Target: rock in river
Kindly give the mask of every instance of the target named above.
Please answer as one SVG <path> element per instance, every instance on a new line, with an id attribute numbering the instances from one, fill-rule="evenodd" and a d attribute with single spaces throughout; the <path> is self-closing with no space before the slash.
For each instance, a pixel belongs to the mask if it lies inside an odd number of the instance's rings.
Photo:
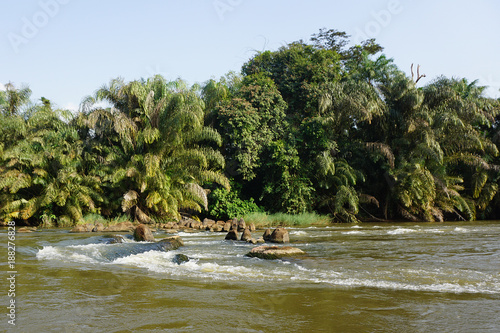
<path id="1" fill-rule="evenodd" d="M 134 240 L 137 241 L 144 241 L 152 242 L 156 241 L 149 227 L 144 224 L 140 224 L 135 228 L 134 233 Z"/>
<path id="2" fill-rule="evenodd" d="M 276 246 L 270 246 L 262 245 L 264 246 L 259 246 L 252 249 L 246 256 L 253 257 L 257 257 L 263 259 L 278 259 L 284 257 L 291 257 L 306 254 L 302 250 L 293 247 L 287 246 L 282 247 Z"/>
<path id="3" fill-rule="evenodd" d="M 238 231 L 244 231 L 246 228 L 246 224 L 243 218 L 240 218 L 238 221 L 237 227 Z"/>
<path id="4" fill-rule="evenodd" d="M 226 232 L 230 231 L 231 229 L 231 222 L 226 222 L 223 226 L 223 231 Z"/>
<path id="5" fill-rule="evenodd" d="M 272 232 L 270 228 L 269 228 L 267 229 L 266 229 L 262 237 L 264 240 L 265 241 L 270 241 L 270 239 Z"/>
<path id="6" fill-rule="evenodd" d="M 184 243 L 180 236 L 172 236 L 163 239 L 155 243 L 161 250 L 166 251 L 174 250 L 182 246 L 184 246 Z"/>
<path id="7" fill-rule="evenodd" d="M 237 230 L 233 229 L 234 230 L 230 230 L 227 235 L 226 234 L 225 240 L 238 240 L 238 234 Z"/>
<path id="8" fill-rule="evenodd" d="M 270 237 L 269 241 L 275 243 L 288 243 L 289 241 L 289 235 L 288 231 L 284 228 L 276 228 L 272 233 Z"/>
<path id="9" fill-rule="evenodd" d="M 175 263 L 179 265 L 185 262 L 188 262 L 190 258 L 183 254 L 176 254 L 172 260 Z"/>
<path id="10" fill-rule="evenodd" d="M 250 231 L 247 227 L 243 232 L 241 237 L 241 241 L 248 241 L 252 239 L 252 236 Z"/>

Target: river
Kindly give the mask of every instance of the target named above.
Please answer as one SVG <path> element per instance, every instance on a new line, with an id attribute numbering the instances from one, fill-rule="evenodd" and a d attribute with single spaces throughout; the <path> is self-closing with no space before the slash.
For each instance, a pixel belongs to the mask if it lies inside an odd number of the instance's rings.
<path id="1" fill-rule="evenodd" d="M 224 240 L 224 234 L 204 232 L 194 233 L 180 232 L 186 246 L 170 252 L 150 251 L 132 251 L 142 245 L 127 238 L 123 244 L 108 244 L 106 235 L 97 233 L 73 234 L 65 230 L 50 230 L 16 235 L 16 327 L 7 323 L 8 317 L 4 315 L 0 328 L 10 332 L 254 332 L 500 332 L 500 222 L 474 222 L 470 223 L 411 223 L 340 225 L 318 228 L 289 228 L 291 245 L 306 251 L 306 256 L 282 260 L 263 260 L 244 256 L 253 246 L 249 244 Z M 7 315 L 7 283 L 2 283 L 2 307 Z M 180 264 L 173 262 L 175 254 L 186 254 L 191 260 Z M 2 245 L 6 254 L 7 230 L 2 230 Z M 158 231 L 154 236 L 159 239 L 169 236 Z M 4 272 L 9 271 L 5 259 L 1 266 Z"/>

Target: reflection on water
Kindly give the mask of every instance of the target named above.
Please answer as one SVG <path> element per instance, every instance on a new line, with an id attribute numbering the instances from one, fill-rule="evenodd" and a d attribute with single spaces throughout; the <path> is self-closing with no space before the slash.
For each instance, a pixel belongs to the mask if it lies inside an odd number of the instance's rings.
<path id="1" fill-rule="evenodd" d="M 19 277 L 19 322 L 26 331 L 63 332 L 126 332 L 130 331 L 155 332 L 209 332 L 225 331 L 258 332 L 291 331 L 388 332 L 469 331 L 496 332 L 500 330 L 498 315 L 500 311 L 500 223 L 481 223 L 336 225 L 326 228 L 289 229 L 292 245 L 303 249 L 308 255 L 294 259 L 268 261 L 244 256 L 253 246 L 245 243 L 225 241 L 224 234 L 204 233 L 180 233 L 186 245 L 172 252 L 149 250 L 146 244 L 127 240 L 120 244 L 108 244 L 105 235 L 88 234 L 78 235 L 57 231 L 18 235 Z M 180 252 L 191 259 L 179 265 L 172 260 Z M 168 236 L 157 232 L 156 239 Z"/>

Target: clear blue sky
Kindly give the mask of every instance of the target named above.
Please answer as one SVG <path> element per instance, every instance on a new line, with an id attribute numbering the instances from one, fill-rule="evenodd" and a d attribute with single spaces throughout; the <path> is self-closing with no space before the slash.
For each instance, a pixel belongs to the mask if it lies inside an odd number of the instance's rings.
<path id="1" fill-rule="evenodd" d="M 119 75 L 128 81 L 160 73 L 170 80 L 180 77 L 190 83 L 203 82 L 211 78 L 218 78 L 231 70 L 239 71 L 242 64 L 258 51 L 271 50 L 300 39 L 307 40 L 322 27 L 346 31 L 356 41 L 373 36 L 385 48 L 384 53 L 395 60 L 400 68 L 409 73 L 411 63 L 421 64 L 421 71 L 428 76 L 419 82 L 424 84 L 440 75 L 480 79 L 480 84 L 491 86 L 487 95 L 500 98 L 500 0 L 360 0 L 356 1 L 296 0 L 147 0 L 141 1 L 121 0 L 0 0 L 0 83 L 28 84 L 33 91 L 33 98 L 47 97 L 60 107 L 77 108 L 82 98 Z"/>

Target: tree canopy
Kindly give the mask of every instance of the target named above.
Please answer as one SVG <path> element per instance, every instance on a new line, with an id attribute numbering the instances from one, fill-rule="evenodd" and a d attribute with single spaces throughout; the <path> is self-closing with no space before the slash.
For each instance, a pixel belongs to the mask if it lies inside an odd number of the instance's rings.
<path id="1" fill-rule="evenodd" d="M 60 226 L 78 223 L 86 213 L 97 213 L 110 217 L 126 214 L 140 222 L 178 219 L 183 213 L 226 218 L 230 211 L 241 213 L 244 208 L 274 212 L 298 213 L 312 211 L 330 214 L 335 221 L 392 220 L 430 221 L 500 219 L 500 125 L 500 101 L 484 96 L 485 87 L 465 78 L 438 77 L 424 87 L 413 77 L 409 77 L 382 53 L 383 48 L 372 39 L 351 47 L 346 32 L 322 29 L 308 41 L 293 42 L 274 51 L 258 52 L 242 66 L 241 74 L 231 73 L 221 79 L 190 86 L 181 80 L 169 81 L 160 76 L 128 82 L 117 77 L 84 99 L 77 114 L 55 108 L 47 98 L 32 103 L 30 88 L 7 83 L 0 96 L 0 219 L 13 219 L 36 225 L 52 217 Z M 230 193 L 230 181 L 238 189 Z"/>

